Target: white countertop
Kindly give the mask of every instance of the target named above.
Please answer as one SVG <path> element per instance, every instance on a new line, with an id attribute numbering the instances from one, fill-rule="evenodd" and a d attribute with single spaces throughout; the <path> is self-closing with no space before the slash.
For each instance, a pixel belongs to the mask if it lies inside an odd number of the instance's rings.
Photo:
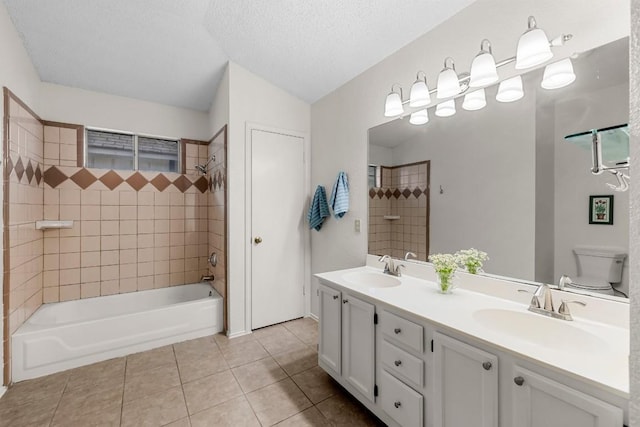
<path id="1" fill-rule="evenodd" d="M 442 294 L 438 292 L 436 283 L 407 275 L 401 276 L 402 285 L 388 288 L 371 288 L 346 281 L 344 275 L 351 272 L 381 272 L 379 268 L 365 267 L 315 274 L 318 279 L 341 287 L 355 294 L 367 297 L 420 317 L 430 322 L 469 336 L 552 369 L 588 382 L 624 398 L 629 398 L 629 329 L 592 321 L 575 315 L 571 326 L 592 334 L 596 343 L 601 340 L 594 350 L 586 351 L 567 345 L 555 347 L 548 347 L 483 325 L 474 318 L 474 312 L 486 309 L 512 310 L 527 313 L 528 305 L 460 288 L 454 289 L 452 294 Z M 542 325 L 554 325 L 548 322 L 568 322 L 563 320 L 551 319 L 541 315 L 535 315 L 540 316 Z M 553 334 L 552 328 L 545 328 L 545 333 Z"/>

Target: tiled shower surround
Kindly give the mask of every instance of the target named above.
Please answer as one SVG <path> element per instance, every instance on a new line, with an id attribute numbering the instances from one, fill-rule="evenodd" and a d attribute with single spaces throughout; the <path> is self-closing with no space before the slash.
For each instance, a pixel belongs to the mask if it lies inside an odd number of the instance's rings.
<path id="1" fill-rule="evenodd" d="M 415 253 L 418 259 L 426 261 L 428 254 L 429 231 L 428 227 L 429 181 L 429 161 L 413 164 L 390 167 L 382 166 L 382 172 L 381 187 L 375 187 L 369 188 L 369 252 L 380 255 L 385 254 L 398 258 L 404 257 L 406 252 L 410 251 Z"/>
<path id="2" fill-rule="evenodd" d="M 8 118 L 8 137 L 4 141 L 3 158 L 4 200 L 3 206 L 4 224 L 3 236 L 4 240 L 3 259 L 4 263 L 3 292 L 4 314 L 4 372 L 7 379 L 9 373 L 10 335 L 42 304 L 43 294 L 43 236 L 41 231 L 35 230 L 35 221 L 42 219 L 44 183 L 42 178 L 43 162 L 43 146 L 42 141 L 43 127 L 38 117 L 16 99 L 5 97 L 5 114 Z"/>
<path id="3" fill-rule="evenodd" d="M 215 288 L 225 297 L 225 155 L 226 127 L 210 142 L 182 140 L 182 173 L 102 170 L 82 167 L 84 126 L 42 121 L 15 97 L 8 102 L 9 132 L 5 174 L 5 275 L 4 279 L 5 325 L 5 378 L 9 379 L 10 336 L 41 304 L 144 290 L 198 282 L 202 275 L 213 273 L 216 277 Z M 73 229 L 35 230 L 35 221 L 44 220 L 73 220 Z M 215 153 L 217 161 L 210 163 L 208 173 L 205 177 L 194 168 L 195 164 L 204 164 Z M 208 265 L 208 255 L 217 251 L 218 264 L 214 269 Z"/>

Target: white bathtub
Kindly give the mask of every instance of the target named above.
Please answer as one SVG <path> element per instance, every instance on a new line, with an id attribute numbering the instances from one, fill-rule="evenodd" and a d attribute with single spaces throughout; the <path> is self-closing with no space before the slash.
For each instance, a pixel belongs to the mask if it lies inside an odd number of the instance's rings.
<path id="1" fill-rule="evenodd" d="M 207 282 L 152 290 L 43 305 L 12 335 L 12 381 L 17 382 L 89 364 L 186 340 L 214 334 L 223 330 L 223 304 L 220 296 Z"/>

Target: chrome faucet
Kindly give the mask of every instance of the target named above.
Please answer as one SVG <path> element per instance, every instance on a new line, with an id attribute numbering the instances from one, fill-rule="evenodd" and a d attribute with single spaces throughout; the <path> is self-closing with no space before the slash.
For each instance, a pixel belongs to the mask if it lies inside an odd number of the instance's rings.
<path id="1" fill-rule="evenodd" d="M 582 306 L 586 306 L 586 303 L 579 301 L 569 301 L 563 300 L 557 312 L 555 311 L 550 287 L 546 284 L 542 284 L 535 291 L 528 309 L 530 311 L 550 317 L 569 321 L 573 321 L 568 305 L 572 303 L 578 304 Z M 559 284 L 559 288 L 564 285 L 561 277 L 561 283 Z M 541 307 L 541 298 L 543 302 Z"/>
<path id="2" fill-rule="evenodd" d="M 400 268 L 406 267 L 402 264 L 395 265 L 394 260 L 388 255 L 384 255 L 379 258 L 378 262 L 385 262 L 385 266 L 383 272 L 384 274 L 388 274 L 393 276 L 400 277 L 401 273 Z"/>

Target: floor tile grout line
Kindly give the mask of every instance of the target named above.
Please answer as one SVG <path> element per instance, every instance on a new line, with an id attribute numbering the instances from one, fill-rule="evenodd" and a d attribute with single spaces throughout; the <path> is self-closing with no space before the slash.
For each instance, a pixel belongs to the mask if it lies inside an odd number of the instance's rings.
<path id="1" fill-rule="evenodd" d="M 119 426 L 123 425 L 122 424 L 123 419 L 124 403 L 124 395 L 127 376 L 126 376 L 128 360 L 128 357 L 125 357 L 125 362 L 123 378 L 122 391 L 120 417 Z"/>
<path id="2" fill-rule="evenodd" d="M 70 374 L 69 373 L 66 377 L 63 389 L 61 394 L 60 395 L 58 402 L 51 416 L 51 421 L 50 419 L 49 426 L 51 427 L 53 424 L 54 419 L 57 412 L 65 392 L 70 378 Z"/>
<path id="3" fill-rule="evenodd" d="M 179 365 L 175 347 L 175 343 L 173 346 L 172 344 L 172 349 L 175 363 L 177 368 L 180 385 L 182 392 L 186 411 L 188 420 L 191 426 L 190 412 L 188 407 L 186 395 L 184 389 L 184 385 L 182 381 L 182 376 L 180 370 L 180 365 Z M 178 420 L 173 420 L 176 421 Z"/>

